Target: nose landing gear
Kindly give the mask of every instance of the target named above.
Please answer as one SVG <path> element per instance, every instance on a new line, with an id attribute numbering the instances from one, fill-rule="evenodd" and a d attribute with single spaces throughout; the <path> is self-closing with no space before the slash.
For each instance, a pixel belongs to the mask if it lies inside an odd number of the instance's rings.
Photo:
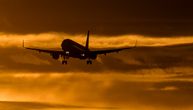
<path id="1" fill-rule="evenodd" d="M 93 61 L 89 60 L 88 59 L 87 64 L 92 64 L 92 62 Z"/>

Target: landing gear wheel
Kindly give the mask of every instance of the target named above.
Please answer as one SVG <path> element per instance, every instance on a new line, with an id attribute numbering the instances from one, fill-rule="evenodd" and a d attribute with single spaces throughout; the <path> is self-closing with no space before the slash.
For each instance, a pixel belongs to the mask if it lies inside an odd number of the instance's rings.
<path id="1" fill-rule="evenodd" d="M 92 64 L 92 62 L 93 61 L 89 60 L 88 59 L 87 64 Z"/>
<path id="2" fill-rule="evenodd" d="M 62 64 L 68 64 L 68 62 L 66 61 L 62 61 Z"/>

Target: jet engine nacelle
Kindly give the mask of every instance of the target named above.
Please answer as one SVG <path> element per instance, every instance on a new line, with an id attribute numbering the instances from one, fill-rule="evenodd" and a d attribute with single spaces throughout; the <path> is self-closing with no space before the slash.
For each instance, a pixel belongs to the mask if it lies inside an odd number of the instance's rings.
<path id="1" fill-rule="evenodd" d="M 97 56 L 96 54 L 92 54 L 88 57 L 94 60 L 98 57 Z"/>
<path id="2" fill-rule="evenodd" d="M 58 60 L 60 56 L 58 53 L 52 53 L 51 55 L 53 59 Z"/>

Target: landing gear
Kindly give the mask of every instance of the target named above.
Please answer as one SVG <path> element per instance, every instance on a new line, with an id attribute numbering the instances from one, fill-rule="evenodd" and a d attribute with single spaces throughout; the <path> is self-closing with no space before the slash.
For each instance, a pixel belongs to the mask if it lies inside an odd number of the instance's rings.
<path id="1" fill-rule="evenodd" d="M 63 59 L 62 64 L 68 64 L 68 62 L 64 60 Z"/>
<path id="2" fill-rule="evenodd" d="M 92 62 L 93 61 L 89 60 L 88 59 L 87 64 L 92 64 Z"/>
<path id="3" fill-rule="evenodd" d="M 63 58 L 62 62 L 63 66 L 65 63 L 67 65 L 68 64 L 67 59 L 69 59 L 69 57 L 67 56 L 62 56 Z"/>

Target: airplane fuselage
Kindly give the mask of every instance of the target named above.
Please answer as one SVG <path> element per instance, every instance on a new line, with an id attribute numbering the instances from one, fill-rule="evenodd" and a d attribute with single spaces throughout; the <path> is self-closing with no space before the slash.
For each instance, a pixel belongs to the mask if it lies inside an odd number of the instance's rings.
<path id="1" fill-rule="evenodd" d="M 62 49 L 67 57 L 68 55 L 75 58 L 84 59 L 96 59 L 97 55 L 91 54 L 90 50 L 86 48 L 80 44 L 76 42 L 69 39 L 65 39 L 65 41 L 64 39 L 61 45 Z"/>

